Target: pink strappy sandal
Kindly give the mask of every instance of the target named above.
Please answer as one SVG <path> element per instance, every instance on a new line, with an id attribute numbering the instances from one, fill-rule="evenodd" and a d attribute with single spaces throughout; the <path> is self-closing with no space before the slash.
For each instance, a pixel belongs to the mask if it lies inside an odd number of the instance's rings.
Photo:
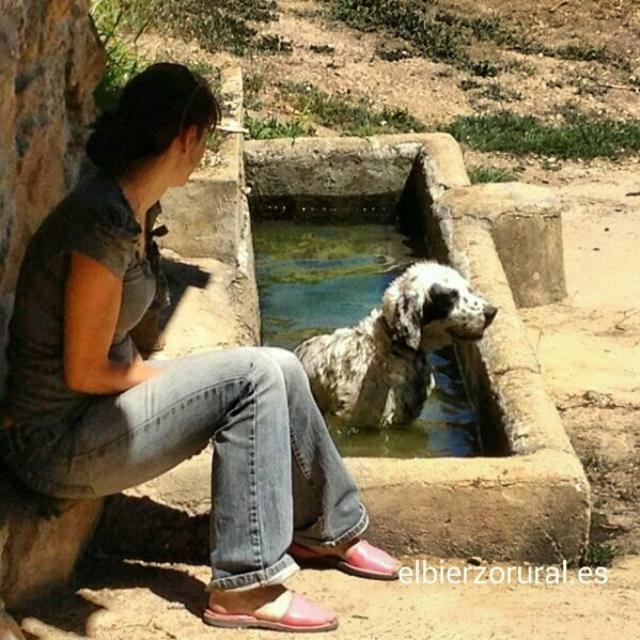
<path id="1" fill-rule="evenodd" d="M 347 552 L 347 559 L 321 553 L 296 543 L 291 544 L 287 552 L 301 565 L 320 567 L 333 567 L 352 575 L 368 578 L 387 580 L 393 580 L 399 577 L 400 562 L 385 551 L 371 544 L 364 540 L 360 540 L 349 548 Z"/>
<path id="2" fill-rule="evenodd" d="M 292 632 L 316 632 L 334 630 L 338 625 L 338 617 L 332 612 L 327 610 L 298 594 L 294 593 L 291 601 L 287 610 L 280 620 L 276 621 L 261 619 L 251 614 L 243 613 L 222 613 L 214 611 L 208 606 L 203 615 L 204 622 L 210 625 L 222 627 L 249 627 Z"/>

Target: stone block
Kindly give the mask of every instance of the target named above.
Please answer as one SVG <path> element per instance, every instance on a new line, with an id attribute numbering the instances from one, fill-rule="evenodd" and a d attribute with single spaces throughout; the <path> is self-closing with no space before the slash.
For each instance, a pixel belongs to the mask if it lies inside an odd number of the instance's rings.
<path id="1" fill-rule="evenodd" d="M 452 220 L 473 219 L 490 226 L 496 247 L 509 282 L 517 307 L 527 307 L 548 304 L 559 300 L 567 296 L 564 271 L 561 217 L 560 205 L 553 190 L 549 188 L 514 182 L 476 185 L 448 190 L 434 205 L 435 218 L 448 218 Z"/>

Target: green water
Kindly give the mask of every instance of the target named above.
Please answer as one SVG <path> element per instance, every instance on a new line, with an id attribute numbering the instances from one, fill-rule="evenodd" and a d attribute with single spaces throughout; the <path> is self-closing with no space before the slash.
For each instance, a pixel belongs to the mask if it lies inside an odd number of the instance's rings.
<path id="1" fill-rule="evenodd" d="M 252 224 L 262 320 L 262 344 L 292 349 L 307 337 L 354 325 L 375 307 L 379 307 L 384 289 L 407 265 L 426 255 L 424 246 L 402 235 L 392 225 L 370 224 L 341 226 L 298 224 L 286 221 L 265 221 Z M 332 421 L 328 426 L 341 454 L 351 456 L 425 457 L 442 456 L 470 456 L 479 454 L 476 417 L 467 400 L 452 347 L 429 354 L 428 359 L 435 371 L 436 389 L 428 399 L 419 418 L 410 424 L 385 430 L 371 429 Z"/>

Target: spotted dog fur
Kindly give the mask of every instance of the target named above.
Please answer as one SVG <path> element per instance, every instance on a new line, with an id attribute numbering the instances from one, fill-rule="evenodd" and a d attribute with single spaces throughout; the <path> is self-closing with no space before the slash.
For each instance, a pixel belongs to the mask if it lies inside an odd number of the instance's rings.
<path id="1" fill-rule="evenodd" d="M 433 376 L 424 354 L 449 344 L 454 340 L 479 340 L 497 313 L 497 309 L 472 290 L 468 282 L 453 268 L 433 261 L 423 261 L 414 264 L 388 286 L 384 293 L 382 309 L 374 309 L 355 327 L 338 329 L 332 333 L 315 336 L 303 342 L 294 350 L 306 370 L 315 400 L 325 415 L 332 415 L 347 422 L 363 426 L 386 427 L 408 423 L 417 418 L 434 384 Z"/>

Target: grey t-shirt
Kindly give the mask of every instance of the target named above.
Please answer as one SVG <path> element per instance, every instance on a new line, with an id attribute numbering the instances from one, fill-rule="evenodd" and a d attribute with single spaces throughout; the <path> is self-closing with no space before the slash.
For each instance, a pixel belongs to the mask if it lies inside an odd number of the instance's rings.
<path id="1" fill-rule="evenodd" d="M 78 418 L 95 395 L 72 390 L 65 385 L 63 363 L 64 309 L 65 285 L 71 250 L 76 250 L 99 261 L 124 281 L 121 306 L 115 332 L 109 352 L 109 359 L 119 362 L 131 362 L 134 354 L 130 331 L 141 319 L 153 300 L 156 287 L 155 275 L 147 258 L 140 257 L 139 236 L 142 230 L 117 181 L 103 171 L 98 171 L 77 185 L 46 217 L 28 243 L 20 269 L 15 295 L 14 309 L 9 325 L 9 333 L 6 353 L 9 367 L 2 412 L 11 416 L 16 422 L 48 426 L 69 423 Z M 161 208 L 157 202 L 147 214 L 147 230 L 152 225 Z"/>

